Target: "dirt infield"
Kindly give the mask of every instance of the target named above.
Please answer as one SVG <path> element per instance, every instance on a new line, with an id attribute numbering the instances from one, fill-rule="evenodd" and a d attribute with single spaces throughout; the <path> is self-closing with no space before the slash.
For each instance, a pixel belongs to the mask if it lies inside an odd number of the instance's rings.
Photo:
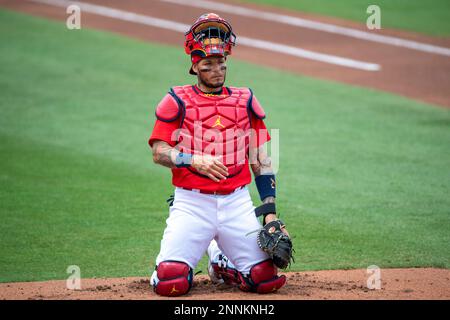
<path id="1" fill-rule="evenodd" d="M 450 270 L 425 268 L 423 269 L 381 269 L 381 288 L 371 290 L 367 289 L 367 280 L 369 276 L 365 270 L 344 270 L 309 272 L 297 272 L 285 273 L 288 279 L 286 286 L 274 294 L 262 295 L 241 292 L 237 288 L 213 284 L 209 280 L 208 276 L 202 275 L 195 276 L 193 287 L 189 294 L 176 299 L 201 300 L 260 300 L 271 299 L 290 300 L 317 299 L 322 300 L 331 299 L 336 300 L 347 299 L 351 300 L 356 299 L 435 299 L 446 300 L 450 299 Z M 65 299 L 102 300 L 106 299 L 121 300 L 125 299 L 142 300 L 168 299 L 155 294 L 150 287 L 148 278 L 116 278 L 112 279 L 81 279 L 81 290 L 70 290 L 66 288 L 66 281 L 62 280 L 58 281 L 10 283 L 0 283 L 0 299 L 38 300 L 43 299 L 56 300 Z"/>
<path id="2" fill-rule="evenodd" d="M 320 53 L 379 64 L 381 71 L 369 72 L 291 56 L 265 50 L 238 45 L 234 50 L 233 57 L 262 65 L 300 74 L 382 90 L 443 106 L 450 107 L 450 58 L 446 56 L 389 45 L 306 28 L 293 27 L 274 21 L 247 18 L 240 15 L 214 10 L 230 20 L 238 37 L 243 36 L 296 47 Z M 182 33 L 84 12 L 82 16 L 82 28 L 86 27 L 110 31 L 138 39 L 177 46 L 182 50 L 184 38 Z M 156 0 L 129 1 L 113 0 L 90 0 L 85 2 L 186 24 L 192 24 L 199 15 L 210 10 L 188 6 L 183 6 Z M 65 8 L 22 0 L 0 0 L 0 6 L 19 11 L 64 22 L 68 17 Z M 340 19 L 307 14 L 273 7 L 240 3 L 237 5 L 252 9 L 267 11 L 315 21 L 322 22 L 366 32 L 368 31 L 365 25 Z M 422 43 L 450 48 L 450 39 L 432 37 L 405 31 L 384 29 L 372 32 L 380 35 L 393 36 Z M 221 2 L 236 4 L 234 1 L 222 0 Z"/>

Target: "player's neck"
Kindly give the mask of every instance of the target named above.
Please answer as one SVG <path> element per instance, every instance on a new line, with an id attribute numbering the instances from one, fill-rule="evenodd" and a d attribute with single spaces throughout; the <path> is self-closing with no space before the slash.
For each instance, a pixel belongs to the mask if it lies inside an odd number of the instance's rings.
<path id="1" fill-rule="evenodd" d="M 212 88 L 208 87 L 201 83 L 199 83 L 196 85 L 198 89 L 202 92 L 206 94 L 218 94 L 222 93 L 223 89 L 223 87 L 217 88 Z"/>

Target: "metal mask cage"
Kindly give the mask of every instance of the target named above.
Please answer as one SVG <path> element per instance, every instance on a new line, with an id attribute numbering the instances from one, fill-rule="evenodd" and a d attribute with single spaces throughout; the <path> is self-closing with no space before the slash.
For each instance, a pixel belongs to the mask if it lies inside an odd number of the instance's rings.
<path id="1" fill-rule="evenodd" d="M 202 47 L 206 52 L 211 53 L 223 53 L 225 49 L 228 44 L 235 45 L 235 36 L 233 32 L 227 32 L 222 29 L 218 27 L 210 27 L 203 29 L 196 33 L 193 32 L 194 40 L 202 45 Z"/>

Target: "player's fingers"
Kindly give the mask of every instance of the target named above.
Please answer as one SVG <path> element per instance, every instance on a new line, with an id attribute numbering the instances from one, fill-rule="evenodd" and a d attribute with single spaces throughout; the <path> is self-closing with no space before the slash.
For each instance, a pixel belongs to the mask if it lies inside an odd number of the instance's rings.
<path id="1" fill-rule="evenodd" d="M 225 176 L 229 175 L 228 174 L 228 171 L 217 165 L 213 165 L 212 168 L 214 170 L 220 173 Z"/>
<path id="2" fill-rule="evenodd" d="M 221 181 L 213 175 L 214 174 L 209 173 L 205 174 L 212 180 L 216 182 L 217 182 Z"/>
<path id="3" fill-rule="evenodd" d="M 209 173 L 213 174 L 216 177 L 220 179 L 226 179 L 226 177 L 218 171 L 212 168 L 209 171 Z"/>
<path id="4" fill-rule="evenodd" d="M 228 172 L 228 168 L 217 158 L 215 159 L 214 160 L 214 164 L 216 165 L 227 172 Z"/>

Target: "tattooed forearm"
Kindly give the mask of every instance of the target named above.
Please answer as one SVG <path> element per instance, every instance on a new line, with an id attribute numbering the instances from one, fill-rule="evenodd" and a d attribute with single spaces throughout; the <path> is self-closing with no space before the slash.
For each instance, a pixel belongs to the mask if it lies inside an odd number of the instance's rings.
<path id="1" fill-rule="evenodd" d="M 265 151 L 263 146 L 262 146 L 260 147 L 259 147 L 256 153 L 256 158 L 255 156 L 252 162 L 251 160 L 251 167 L 253 172 L 255 176 L 256 177 L 263 174 L 272 174 L 273 172 L 272 166 L 271 159 L 267 154 Z"/>
<path id="2" fill-rule="evenodd" d="M 154 162 L 159 164 L 170 168 L 174 168 L 175 166 L 176 150 L 169 145 L 165 142 L 161 141 L 158 141 L 153 144 L 152 150 L 153 154 L 153 160 Z"/>

